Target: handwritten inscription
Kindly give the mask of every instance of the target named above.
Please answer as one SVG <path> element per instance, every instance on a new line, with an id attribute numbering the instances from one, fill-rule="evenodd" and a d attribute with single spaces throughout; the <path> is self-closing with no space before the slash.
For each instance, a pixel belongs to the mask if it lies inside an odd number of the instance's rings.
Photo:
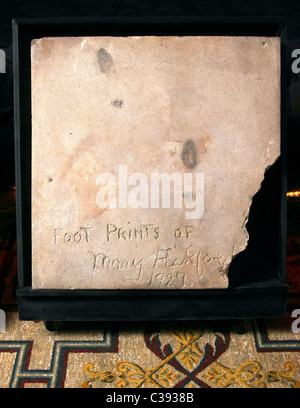
<path id="1" fill-rule="evenodd" d="M 150 280 L 150 285 L 159 288 L 180 288 L 184 287 L 187 272 L 201 278 L 200 262 L 201 252 L 199 251 L 193 251 L 190 246 L 185 249 L 183 257 L 180 253 L 177 256 L 176 251 L 176 245 L 172 248 L 160 248 L 157 250 Z"/>
<path id="2" fill-rule="evenodd" d="M 133 227 L 129 221 L 126 227 L 119 226 L 114 223 L 107 223 L 103 231 L 102 242 L 106 243 L 105 248 L 100 246 L 99 250 L 95 250 L 99 244 L 99 233 L 91 226 L 83 226 L 72 229 L 54 228 L 54 245 L 63 245 L 67 247 L 71 244 L 84 246 L 91 272 L 95 275 L 120 279 L 127 281 L 146 282 L 149 288 L 158 289 L 179 289 L 185 287 L 188 276 L 192 276 L 199 280 L 203 277 L 204 272 L 211 267 L 223 273 L 224 265 L 224 259 L 218 254 L 214 257 L 188 243 L 195 233 L 195 226 L 189 225 L 172 229 L 168 233 L 168 239 L 159 244 L 164 232 L 161 227 L 153 224 L 143 224 Z M 125 244 L 133 240 L 137 241 L 136 251 L 131 251 L 128 255 L 124 249 Z M 156 242 L 154 251 L 142 247 L 151 241 Z M 166 242 L 173 242 L 172 246 L 166 246 Z M 123 247 L 121 251 L 117 243 L 122 243 Z M 185 240 L 188 245 L 183 245 Z"/>
<path id="3" fill-rule="evenodd" d="M 112 223 L 107 223 L 106 237 L 108 242 L 112 241 L 112 239 L 119 239 L 127 241 L 130 240 L 147 240 L 152 239 L 158 240 L 160 237 L 160 228 L 155 226 L 152 224 L 143 224 L 138 228 L 129 228 L 119 227 Z M 130 222 L 127 223 L 130 224 Z"/>
<path id="4" fill-rule="evenodd" d="M 59 228 L 54 230 L 54 241 L 56 245 L 59 241 L 66 243 L 76 242 L 74 243 L 86 242 L 90 242 L 90 230 L 95 229 L 92 227 L 80 227 L 79 229 L 74 232 L 67 231 L 63 231 L 65 230 Z"/>
<path id="5" fill-rule="evenodd" d="M 109 243 L 114 239 L 117 240 L 123 240 L 127 241 L 136 240 L 150 240 L 152 239 L 159 240 L 161 236 L 161 228 L 152 224 L 143 224 L 136 228 L 124 227 L 120 227 L 112 223 L 108 223 L 106 231 L 106 238 Z M 188 238 L 195 232 L 195 226 L 187 225 L 182 228 L 176 228 L 174 232 L 174 236 L 177 240 L 183 237 Z M 130 222 L 127 223 L 130 224 Z"/>
<path id="6" fill-rule="evenodd" d="M 104 271 L 118 271 L 125 272 L 124 276 L 127 280 L 139 280 L 142 272 L 144 260 L 143 258 L 138 260 L 136 259 L 130 259 L 126 256 L 125 258 L 117 257 L 111 257 L 101 252 L 96 254 L 90 251 L 88 251 L 92 256 L 93 270 L 97 269 Z M 135 272 L 129 276 L 126 272 L 131 272 L 131 271 Z"/>
<path id="7" fill-rule="evenodd" d="M 204 251 L 193 248 L 192 245 L 185 248 L 183 256 L 179 251 L 177 251 L 176 245 L 172 248 L 166 248 L 168 249 L 159 248 L 157 251 L 150 281 L 150 286 L 170 288 L 183 288 L 184 286 L 187 275 L 193 275 L 200 280 L 203 276 L 204 272 L 208 269 L 216 270 L 220 273 L 224 272 L 225 263 L 225 259 L 218 254 L 212 257 Z"/>

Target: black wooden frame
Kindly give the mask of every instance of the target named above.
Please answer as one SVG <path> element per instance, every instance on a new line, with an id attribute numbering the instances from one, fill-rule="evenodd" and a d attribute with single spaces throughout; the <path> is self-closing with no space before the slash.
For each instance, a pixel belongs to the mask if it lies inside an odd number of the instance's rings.
<path id="1" fill-rule="evenodd" d="M 122 18 L 18 19 L 13 22 L 14 68 L 16 189 L 17 219 L 18 287 L 17 293 L 20 320 L 71 321 L 120 321 L 232 319 L 280 316 L 285 314 L 288 288 L 285 281 L 286 239 L 286 92 L 287 86 L 286 23 L 283 19 L 204 17 L 186 17 L 182 18 Z M 249 245 L 246 250 L 235 258 L 229 270 L 229 289 L 185 290 L 72 290 L 44 289 L 34 290 L 31 286 L 31 87 L 30 44 L 32 39 L 48 36 L 99 36 L 101 35 L 123 36 L 134 35 L 217 35 L 280 36 L 281 43 L 281 157 L 268 171 L 260 190 L 254 198 L 247 226 L 250 237 Z"/>

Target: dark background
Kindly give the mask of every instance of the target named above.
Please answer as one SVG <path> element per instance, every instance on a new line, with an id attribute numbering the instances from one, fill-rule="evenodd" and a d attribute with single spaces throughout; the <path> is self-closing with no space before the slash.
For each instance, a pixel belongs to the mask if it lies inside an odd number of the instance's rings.
<path id="1" fill-rule="evenodd" d="M 26 17 L 70 17 L 75 16 L 90 17 L 113 16 L 229 16 L 286 16 L 293 20 L 293 24 L 294 28 L 291 34 L 295 36 L 300 13 L 300 1 L 280 0 L 257 1 L 259 0 L 246 1 L 238 0 L 232 1 L 209 0 L 205 1 L 187 0 L 175 0 L 171 1 L 161 0 L 150 0 L 146 1 L 130 0 L 125 1 L 117 0 L 69 0 L 65 1 L 57 0 L 22 1 L 10 0 L 2 0 L 0 3 L 0 45 L 7 47 L 11 42 L 11 21 L 13 18 Z"/>

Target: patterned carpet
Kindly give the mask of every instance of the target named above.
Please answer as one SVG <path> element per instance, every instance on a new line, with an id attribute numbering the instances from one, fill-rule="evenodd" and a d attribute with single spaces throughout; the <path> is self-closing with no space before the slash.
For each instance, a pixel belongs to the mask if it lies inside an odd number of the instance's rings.
<path id="1" fill-rule="evenodd" d="M 59 332 L 47 332 L 43 322 L 19 322 L 17 312 L 8 312 L 6 332 L 0 335 L 0 365 L 1 369 L 0 388 L 46 387 L 63 388 L 137 388 L 141 387 L 162 388 L 224 388 L 228 387 L 247 388 L 300 388 L 300 362 L 298 356 L 300 349 L 300 335 L 292 332 L 291 327 L 292 321 L 289 312 L 285 319 L 273 319 L 249 322 L 247 333 L 239 335 L 217 322 L 215 327 L 203 324 L 181 326 L 168 324 L 163 327 L 152 327 L 148 325 L 137 326 L 126 324 L 119 327 L 96 324 L 73 324 Z"/>
<path id="2" fill-rule="evenodd" d="M 6 202 L 5 214 L 2 218 L 0 233 L 0 288 L 1 308 L 6 311 L 6 331 L 0 334 L 0 388 L 36 388 L 40 387 L 61 388 L 229 388 L 300 388 L 300 274 L 300 237 L 290 237 L 288 241 L 287 278 L 290 288 L 288 303 L 288 311 L 283 318 L 249 320 L 243 333 L 239 335 L 236 325 L 229 322 L 201 322 L 184 324 L 132 324 L 69 323 L 60 331 L 47 331 L 44 322 L 19 321 L 17 308 L 16 289 L 17 283 L 16 279 L 17 267 L 13 200 L 14 192 L 10 191 L 10 197 Z M 293 315 L 293 311 L 299 309 L 299 316 Z"/>

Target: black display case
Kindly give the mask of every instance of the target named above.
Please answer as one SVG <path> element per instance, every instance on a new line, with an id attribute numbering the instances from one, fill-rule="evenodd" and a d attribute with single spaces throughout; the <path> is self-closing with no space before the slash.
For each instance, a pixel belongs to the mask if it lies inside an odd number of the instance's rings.
<path id="1" fill-rule="evenodd" d="M 18 298 L 19 316 L 21 320 L 66 321 L 121 321 L 233 319 L 281 316 L 285 314 L 288 288 L 285 279 L 286 243 L 286 83 L 287 72 L 286 37 L 287 28 L 284 20 L 259 18 L 217 18 L 186 17 L 182 18 L 120 18 L 24 19 L 13 20 L 14 72 L 16 192 L 17 214 L 18 286 L 17 294 Z M 253 199 L 247 226 L 250 239 L 246 249 L 235 257 L 229 269 L 229 285 L 228 289 L 174 290 L 82 290 L 32 289 L 31 280 L 31 75 L 30 47 L 32 39 L 50 36 L 108 36 L 180 35 L 261 36 L 278 36 L 281 40 L 281 156 L 267 172 L 261 188 Z"/>

